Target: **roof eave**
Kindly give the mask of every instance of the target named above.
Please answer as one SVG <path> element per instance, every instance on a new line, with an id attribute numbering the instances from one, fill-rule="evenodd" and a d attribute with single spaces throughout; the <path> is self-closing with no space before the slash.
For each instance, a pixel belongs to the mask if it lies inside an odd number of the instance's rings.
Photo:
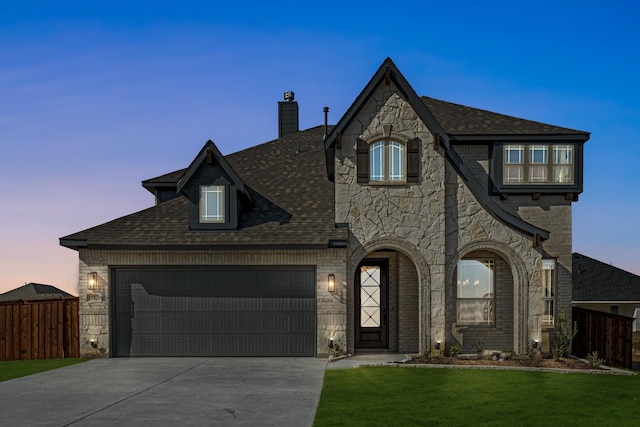
<path id="1" fill-rule="evenodd" d="M 452 142 L 475 142 L 480 141 L 484 142 L 503 141 L 572 141 L 585 142 L 589 140 L 590 134 L 585 134 L 505 134 L 476 134 L 472 135 L 448 134 L 449 137 Z"/>

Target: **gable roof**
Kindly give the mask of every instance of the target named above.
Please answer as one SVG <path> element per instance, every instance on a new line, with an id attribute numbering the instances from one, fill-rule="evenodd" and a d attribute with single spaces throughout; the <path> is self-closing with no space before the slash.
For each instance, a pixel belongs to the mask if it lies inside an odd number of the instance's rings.
<path id="1" fill-rule="evenodd" d="M 335 228 L 334 211 L 334 186 L 326 177 L 324 158 L 323 127 L 319 126 L 225 156 L 225 160 L 245 185 L 245 191 L 251 194 L 255 202 L 252 209 L 242 213 L 236 230 L 189 230 L 187 197 L 178 197 L 141 211 L 77 233 L 61 238 L 61 245 L 72 248 L 151 248 L 174 249 L 309 248 L 324 248 L 347 239 L 347 230 Z M 169 183 L 168 176 L 175 180 L 173 185 L 189 169 L 184 169 L 156 178 Z"/>
<path id="2" fill-rule="evenodd" d="M 336 125 L 327 136 L 325 143 L 327 149 L 333 146 L 338 135 L 342 133 L 350 124 L 355 118 L 380 85 L 393 82 L 402 94 L 418 116 L 433 133 L 438 133 L 442 135 L 446 133 L 440 124 L 435 118 L 432 113 L 420 99 L 417 94 L 390 58 L 386 58 L 367 84 L 360 93 L 355 100 Z M 448 144 L 448 141 L 443 141 L 444 144 Z"/>
<path id="3" fill-rule="evenodd" d="M 573 302 L 631 302 L 640 303 L 640 276 L 637 275 L 578 253 L 573 253 L 573 271 L 572 275 L 573 283 Z"/>
<path id="4" fill-rule="evenodd" d="M 373 94 L 380 85 L 394 83 L 414 111 L 434 136 L 439 135 L 439 144 L 442 148 L 444 156 L 465 183 L 478 202 L 495 218 L 515 230 L 533 239 L 537 236 L 542 240 L 548 240 L 550 235 L 548 231 L 529 223 L 507 211 L 493 199 L 464 162 L 462 158 L 449 143 L 457 138 L 448 132 L 437 117 L 438 116 L 453 129 L 464 128 L 464 123 L 476 123 L 469 128 L 476 129 L 480 127 L 479 121 L 493 123 L 504 131 L 509 127 L 513 128 L 522 123 L 531 123 L 528 127 L 533 127 L 532 122 L 511 118 L 505 116 L 424 97 L 420 98 L 390 58 L 386 58 L 374 75 L 338 123 L 327 136 L 325 144 L 328 153 L 333 151 L 336 140 L 356 117 Z M 333 164 L 328 163 L 331 159 L 327 158 L 327 172 L 329 179 L 334 180 Z M 428 106 L 435 107 L 436 115 Z M 456 114 L 465 114 L 458 118 Z"/>
<path id="5" fill-rule="evenodd" d="M 72 297 L 74 296 L 54 286 L 45 284 L 33 283 L 29 283 L 4 293 L 0 294 L 0 300 L 11 300 L 52 299 L 68 297 Z"/>
<path id="6" fill-rule="evenodd" d="M 240 193 L 244 195 L 250 200 L 253 199 L 246 189 L 244 183 L 241 178 L 237 175 L 235 171 L 225 159 L 216 146 L 211 140 L 208 140 L 187 169 L 183 173 L 176 185 L 176 191 L 181 192 L 191 179 L 202 164 L 208 162 L 210 156 L 218 163 L 223 170 L 232 180 Z"/>

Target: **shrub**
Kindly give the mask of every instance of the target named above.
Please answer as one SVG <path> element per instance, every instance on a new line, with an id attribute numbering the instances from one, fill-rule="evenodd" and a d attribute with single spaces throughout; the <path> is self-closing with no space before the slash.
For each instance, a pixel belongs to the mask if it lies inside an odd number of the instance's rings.
<path id="1" fill-rule="evenodd" d="M 605 362 L 604 359 L 598 357 L 598 353 L 597 351 L 593 351 L 587 355 L 587 361 L 590 367 L 595 369 L 596 368 L 600 367 Z"/>
<path id="2" fill-rule="evenodd" d="M 455 344 L 450 347 L 449 353 L 452 358 L 456 358 L 457 356 L 461 354 L 462 350 L 462 345 L 458 343 L 459 344 Z"/>
<path id="3" fill-rule="evenodd" d="M 484 358 L 484 343 L 480 342 L 478 342 L 474 344 L 475 351 L 478 358 L 480 359 Z"/>
<path id="4" fill-rule="evenodd" d="M 558 328 L 554 337 L 554 345 L 551 352 L 554 359 L 557 360 L 561 357 L 566 356 L 569 348 L 573 339 L 577 333 L 577 322 L 574 322 L 573 328 L 569 329 L 566 324 L 567 320 L 565 311 L 563 309 L 560 314 L 558 324 Z"/>

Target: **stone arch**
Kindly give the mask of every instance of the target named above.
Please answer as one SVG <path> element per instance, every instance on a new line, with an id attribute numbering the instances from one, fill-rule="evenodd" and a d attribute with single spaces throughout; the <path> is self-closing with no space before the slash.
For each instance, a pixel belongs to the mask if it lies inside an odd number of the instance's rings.
<path id="1" fill-rule="evenodd" d="M 418 306 L 419 314 L 419 346 L 421 349 L 424 344 L 424 337 L 429 333 L 431 326 L 430 303 L 431 303 L 430 292 L 431 287 L 430 270 L 429 265 L 423 255 L 417 247 L 406 241 L 396 237 L 382 237 L 365 243 L 357 247 L 351 254 L 348 259 L 346 272 L 348 280 L 351 285 L 347 287 L 347 297 L 350 302 L 347 306 L 347 328 L 348 350 L 354 353 L 354 330 L 355 324 L 354 301 L 354 288 L 353 283 L 358 265 L 364 260 L 367 255 L 375 251 L 389 249 L 398 251 L 407 257 L 414 265 L 416 269 L 418 277 L 418 282 L 419 302 Z"/>
<path id="2" fill-rule="evenodd" d="M 456 256 L 452 257 L 447 263 L 446 274 L 446 288 L 449 290 L 453 283 L 453 275 L 456 267 L 457 261 L 473 251 L 480 250 L 487 250 L 495 253 L 505 259 L 511 268 L 511 272 L 514 286 L 514 295 L 513 299 L 514 307 L 514 333 L 513 342 L 514 350 L 519 354 L 524 354 L 527 350 L 528 336 L 528 304 L 529 282 L 528 275 L 525 263 L 521 256 L 511 247 L 504 243 L 498 241 L 487 239 L 482 239 L 469 242 L 462 245 L 458 248 Z M 450 296 L 450 290 L 446 293 Z"/>

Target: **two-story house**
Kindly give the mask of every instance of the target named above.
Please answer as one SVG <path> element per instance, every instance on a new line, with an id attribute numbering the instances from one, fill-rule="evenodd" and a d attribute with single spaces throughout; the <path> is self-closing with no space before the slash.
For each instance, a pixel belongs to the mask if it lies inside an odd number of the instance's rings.
<path id="1" fill-rule="evenodd" d="M 298 105 L 289 92 L 279 104 L 279 138 L 223 157 L 213 142 L 208 141 L 187 168 L 144 181 L 142 185 L 156 196 L 156 206 L 59 239 L 62 245 L 79 251 L 82 353 L 114 356 L 323 355 L 336 343 L 355 353 L 362 351 L 416 352 L 423 348 L 459 344 L 470 354 L 479 343 L 486 349 L 525 353 L 529 345 L 547 345 L 561 309 L 571 314 L 572 229 L 571 206 L 582 191 L 583 144 L 589 139 L 589 133 L 503 115 L 418 95 L 390 59 L 386 59 L 335 126 L 325 125 L 298 131 Z"/>

